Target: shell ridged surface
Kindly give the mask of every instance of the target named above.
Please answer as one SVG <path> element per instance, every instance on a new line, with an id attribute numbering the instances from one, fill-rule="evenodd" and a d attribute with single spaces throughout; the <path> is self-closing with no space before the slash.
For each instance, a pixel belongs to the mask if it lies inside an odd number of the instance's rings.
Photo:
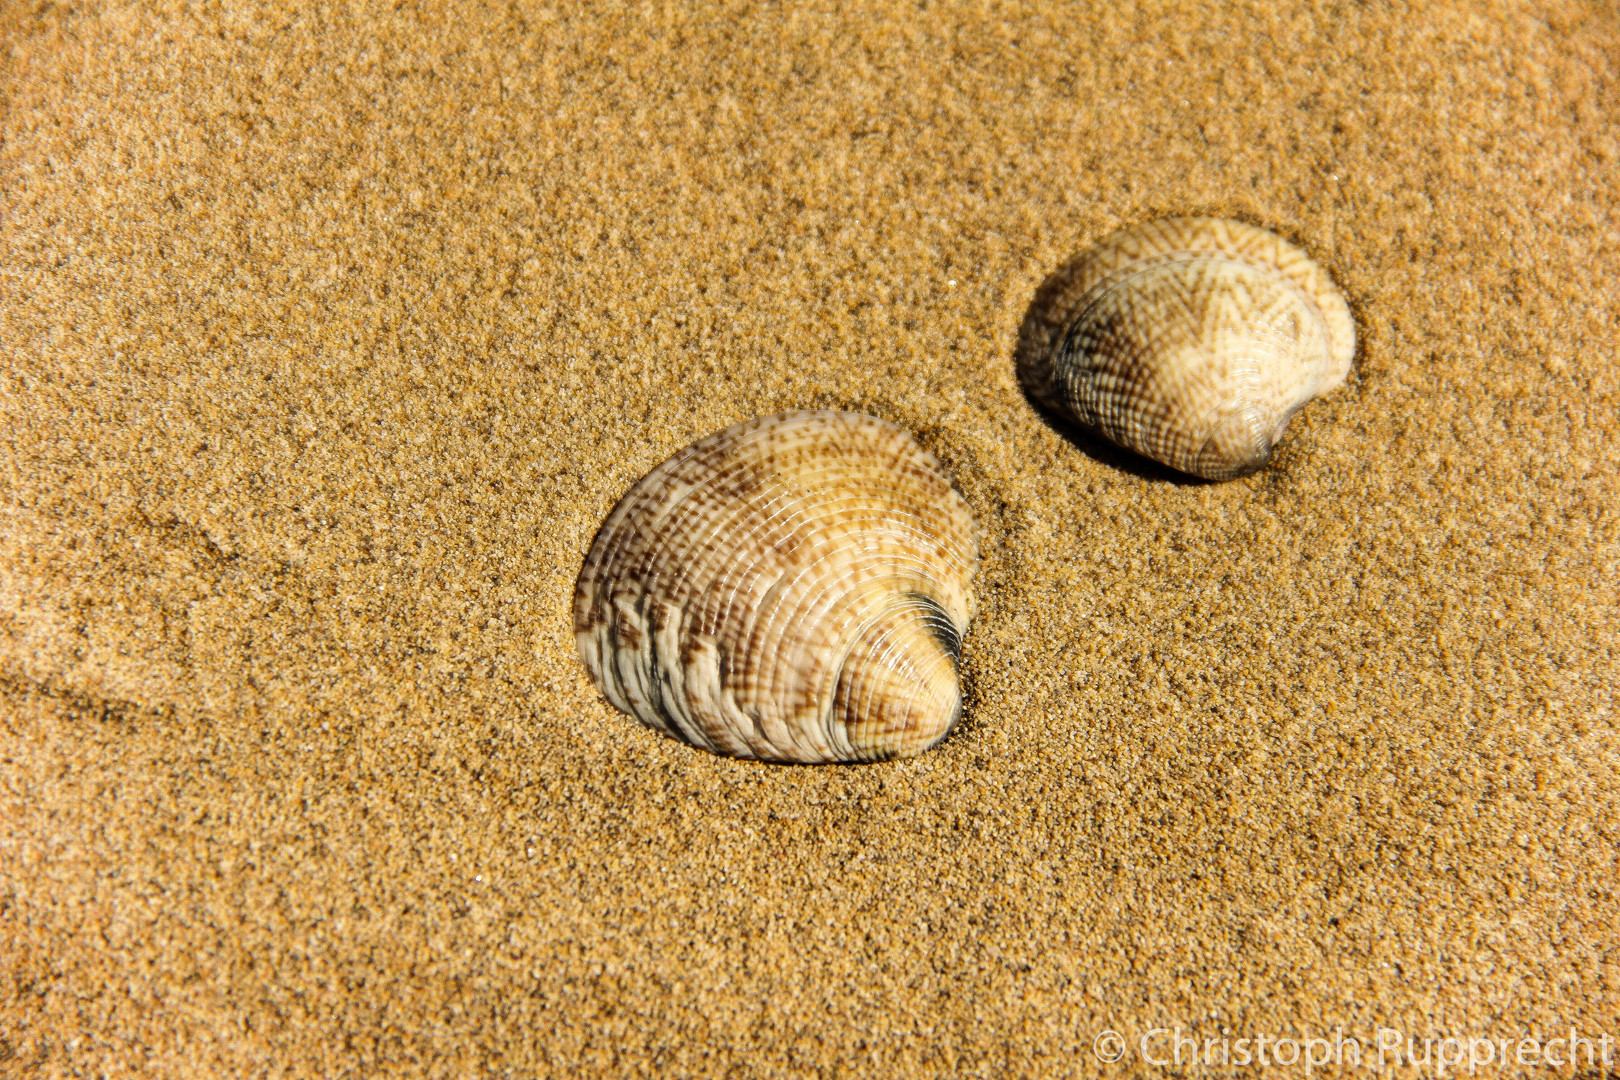
<path id="1" fill-rule="evenodd" d="M 580 656 L 611 704 L 670 736 L 721 754 L 766 760 L 812 763 L 880 760 L 919 754 L 947 735 L 961 714 L 958 656 L 970 615 L 970 582 L 978 562 L 971 513 L 936 460 L 899 427 L 858 413 L 792 412 L 739 424 L 694 443 L 653 470 L 627 493 L 604 522 L 584 563 L 575 592 L 574 621 Z"/>
<path id="2" fill-rule="evenodd" d="M 1263 467 L 1291 417 L 1312 398 L 1345 382 L 1355 353 L 1355 331 L 1348 305 L 1326 273 L 1302 251 L 1268 231 L 1237 222 L 1212 218 L 1175 218 L 1146 223 L 1116 232 L 1078 256 L 1045 283 L 1022 329 L 1018 357 L 1020 379 L 1034 399 L 1113 442 L 1184 472 L 1209 479 L 1228 479 Z"/>

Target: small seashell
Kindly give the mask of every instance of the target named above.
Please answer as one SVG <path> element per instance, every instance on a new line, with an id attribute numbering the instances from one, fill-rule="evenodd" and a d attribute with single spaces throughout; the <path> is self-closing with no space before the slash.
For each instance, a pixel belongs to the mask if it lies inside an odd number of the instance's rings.
<path id="1" fill-rule="evenodd" d="M 948 734 L 961 714 L 958 656 L 970 616 L 969 585 L 977 563 L 972 516 L 936 460 L 899 427 L 854 412 L 815 411 L 770 416 L 733 426 L 690 445 L 650 472 L 624 496 L 601 527 L 580 573 L 573 604 L 578 650 L 593 680 L 615 707 L 675 738 L 724 755 L 801 763 L 872 761 L 918 755 Z"/>
<path id="2" fill-rule="evenodd" d="M 1297 248 L 1268 231 L 1237 222 L 1212 218 L 1177 218 L 1151 222 L 1114 232 L 1046 280 L 1022 327 L 1018 349 L 1019 377 L 1032 399 L 1113 442 L 1184 472 L 1209 479 L 1228 479 L 1263 467 L 1291 417 L 1313 397 L 1345 383 L 1355 348 L 1355 326 L 1343 296 L 1320 267 Z"/>

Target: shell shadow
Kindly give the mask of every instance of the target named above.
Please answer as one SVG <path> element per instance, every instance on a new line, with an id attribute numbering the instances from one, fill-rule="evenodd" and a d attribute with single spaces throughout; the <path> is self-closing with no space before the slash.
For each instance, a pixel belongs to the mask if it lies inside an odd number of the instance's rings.
<path id="1" fill-rule="evenodd" d="M 1075 270 L 1086 253 L 1080 252 L 1046 277 L 1038 288 L 1021 324 L 1013 358 L 1020 388 L 1037 415 L 1052 430 L 1096 462 L 1141 479 L 1198 488 L 1215 482 L 1181 472 L 1114 444 L 1081 427 L 1062 411 L 1052 393 L 1052 354 L 1061 344 L 1067 325 L 1062 316 Z"/>

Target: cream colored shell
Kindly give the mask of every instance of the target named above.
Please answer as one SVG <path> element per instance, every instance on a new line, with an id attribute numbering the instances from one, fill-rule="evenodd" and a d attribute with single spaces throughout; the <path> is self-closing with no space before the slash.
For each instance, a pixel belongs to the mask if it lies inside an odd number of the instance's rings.
<path id="1" fill-rule="evenodd" d="M 1263 467 L 1291 417 L 1313 397 L 1345 383 L 1355 348 L 1355 328 L 1346 301 L 1324 271 L 1299 249 L 1267 231 L 1237 222 L 1211 218 L 1178 218 L 1151 222 L 1117 231 L 1077 257 L 1045 282 L 1024 324 L 1018 349 L 1019 376 L 1033 399 L 1119 445 L 1187 473 L 1210 479 L 1227 479 Z"/>
<path id="2" fill-rule="evenodd" d="M 603 524 L 579 575 L 573 607 L 578 650 L 592 678 L 613 705 L 656 730 L 722 755 L 804 763 L 869 761 L 917 755 L 945 737 L 961 715 L 958 655 L 970 615 L 970 582 L 978 562 L 971 513 L 935 459 L 898 427 L 862 414 L 823 411 L 790 413 L 744 422 L 695 443 L 657 467 L 627 493 Z"/>

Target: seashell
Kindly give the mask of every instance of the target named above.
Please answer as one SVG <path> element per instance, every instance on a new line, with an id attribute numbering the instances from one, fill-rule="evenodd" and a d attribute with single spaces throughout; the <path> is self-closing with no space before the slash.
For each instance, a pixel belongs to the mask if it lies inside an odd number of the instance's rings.
<path id="1" fill-rule="evenodd" d="M 978 562 L 971 513 L 936 460 L 899 427 L 859 413 L 791 412 L 738 424 L 690 445 L 650 472 L 622 498 L 598 532 L 577 582 L 573 619 L 579 652 L 593 680 L 614 706 L 656 730 L 721 755 L 806 763 L 872 761 L 918 755 L 946 736 L 961 716 L 958 658 L 970 615 L 970 582 Z"/>
<path id="2" fill-rule="evenodd" d="M 1348 305 L 1325 271 L 1298 249 L 1265 229 L 1215 218 L 1174 218 L 1121 229 L 1082 253 L 1044 283 L 1022 327 L 1017 358 L 1020 379 L 1032 399 L 1119 445 L 1186 473 L 1209 479 L 1227 479 L 1258 469 L 1267 462 L 1290 419 L 1309 400 L 1344 383 L 1351 367 L 1356 335 Z"/>

